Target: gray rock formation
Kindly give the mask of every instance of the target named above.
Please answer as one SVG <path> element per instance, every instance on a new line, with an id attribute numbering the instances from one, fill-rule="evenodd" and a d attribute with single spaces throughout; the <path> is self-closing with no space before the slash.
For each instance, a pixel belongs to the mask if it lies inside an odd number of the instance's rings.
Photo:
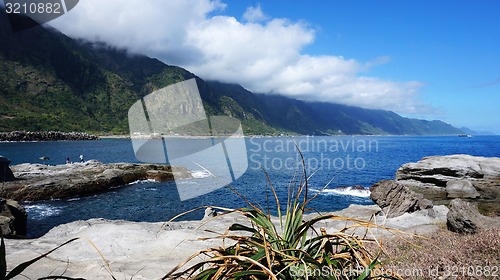
<path id="1" fill-rule="evenodd" d="M 449 179 L 464 178 L 471 178 L 498 177 L 500 174 L 500 158 L 494 158 L 478 157 L 469 155 L 457 154 L 459 155 L 439 156 L 434 156 L 426 157 L 416 163 L 408 163 L 401 166 L 398 170 L 396 176 L 397 180 L 402 180 L 415 179 L 415 180 L 427 183 L 433 183 L 439 186 L 444 186 Z"/>
<path id="2" fill-rule="evenodd" d="M 17 180 L 4 183 L 1 196 L 18 200 L 27 200 L 34 201 L 88 195 L 108 190 L 113 187 L 121 186 L 139 180 L 153 179 L 159 181 L 165 181 L 174 180 L 174 173 L 176 178 L 191 178 L 191 173 L 185 168 L 159 164 L 140 164 L 122 163 L 104 164 L 95 160 L 91 160 L 83 163 L 76 163 L 51 166 L 39 164 L 22 164 L 11 167 Z"/>
<path id="3" fill-rule="evenodd" d="M 0 230 L 3 236 L 7 237 L 14 236 L 22 236 L 26 235 L 26 229 L 27 215 L 25 209 L 14 200 L 0 198 Z"/>
<path id="4" fill-rule="evenodd" d="M 371 193 L 370 198 L 379 206 L 385 214 L 387 218 L 397 217 L 405 213 L 410 213 L 422 210 L 427 209 L 430 216 L 434 215 L 433 210 L 433 205 L 431 201 L 424 198 L 422 194 L 417 194 L 404 185 L 392 180 L 384 180 L 377 183 L 370 188 Z"/>
<path id="5" fill-rule="evenodd" d="M 481 215 L 476 207 L 469 202 L 457 198 L 451 201 L 450 206 L 450 210 L 447 215 L 447 226 L 449 230 L 455 232 L 463 234 L 475 234 L 478 230 L 483 228 L 500 227 L 500 221 L 494 218 Z"/>
<path id="6" fill-rule="evenodd" d="M 477 202 L 481 212 L 500 216 L 500 158 L 494 158 L 478 157 L 467 155 L 450 155 L 448 156 L 436 156 L 426 157 L 415 163 L 408 163 L 401 166 L 396 173 L 396 181 L 408 187 L 412 190 L 416 192 L 424 195 L 424 197 L 433 201 L 435 205 L 440 204 L 449 204 L 451 199 L 457 198 L 461 198 Z"/>
<path id="7" fill-rule="evenodd" d="M 394 221 L 402 219 L 410 213 L 421 213 L 423 209 L 427 209 L 427 216 L 434 217 L 438 216 L 436 209 L 442 205 L 449 205 L 450 210 L 446 215 L 446 219 L 449 230 L 461 233 L 476 233 L 480 228 L 500 227 L 500 186 L 500 158 L 493 158 L 477 157 L 466 155 L 453 155 L 449 156 L 439 156 L 427 157 L 415 163 L 408 163 L 403 165 L 398 169 L 395 180 L 384 180 L 371 187 L 371 199 L 381 207 L 386 216 Z M 479 212 L 489 214 L 485 217 Z"/>

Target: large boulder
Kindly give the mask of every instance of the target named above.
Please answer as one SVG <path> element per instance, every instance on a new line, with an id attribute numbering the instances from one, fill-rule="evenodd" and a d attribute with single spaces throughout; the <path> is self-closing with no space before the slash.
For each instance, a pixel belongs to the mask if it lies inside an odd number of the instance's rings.
<path id="1" fill-rule="evenodd" d="M 483 228 L 500 227 L 500 220 L 497 218 L 487 217 L 480 214 L 477 208 L 469 202 L 457 198 L 451 201 L 450 206 L 450 210 L 447 215 L 447 226 L 449 230 L 455 232 L 463 234 L 475 234 L 478 230 Z"/>
<path id="2" fill-rule="evenodd" d="M 459 155 L 439 156 L 434 156 L 426 157 L 417 162 L 404 164 L 397 170 L 396 177 L 396 181 L 407 186 L 412 190 L 416 192 L 424 195 L 424 197 L 433 201 L 435 205 L 442 204 L 448 205 L 453 198 L 460 198 L 477 202 L 481 213 L 495 216 L 500 216 L 500 158 L 494 158 L 480 157 L 458 154 Z"/>
<path id="3" fill-rule="evenodd" d="M 433 215 L 433 205 L 431 201 L 424 198 L 422 194 L 417 194 L 404 185 L 392 180 L 384 180 L 377 183 L 370 188 L 371 193 L 370 197 L 382 210 L 388 218 L 397 217 L 405 213 L 410 213 L 422 210 L 427 209 L 429 215 Z"/>
<path id="4" fill-rule="evenodd" d="M 439 186 L 445 186 L 448 181 L 452 179 L 463 178 L 480 179 L 488 177 L 500 178 L 500 158 L 491 158 L 471 156 L 470 155 L 456 154 L 458 155 L 438 156 L 434 156 L 426 157 L 415 163 L 408 163 L 401 166 L 398 170 L 396 176 L 396 180 L 407 180 L 411 179 L 425 183 L 432 183 Z"/>
<path id="5" fill-rule="evenodd" d="M 500 158 L 477 157 L 468 155 L 451 155 L 447 156 L 436 156 L 426 157 L 415 163 L 408 163 L 401 166 L 397 171 L 395 180 L 380 181 L 371 188 L 371 199 L 382 208 L 388 218 L 401 217 L 407 213 L 412 213 L 422 209 L 428 209 L 428 216 L 436 216 L 435 205 L 449 205 L 450 210 L 447 215 L 447 225 L 450 230 L 461 233 L 474 233 L 485 227 L 500 227 L 500 210 Z M 494 217 L 483 216 L 481 213 Z"/>
<path id="6" fill-rule="evenodd" d="M 3 236 L 9 237 L 10 236 L 22 236 L 26 235 L 27 214 L 24 208 L 17 202 L 13 200 L 0 198 L 0 230 Z"/>

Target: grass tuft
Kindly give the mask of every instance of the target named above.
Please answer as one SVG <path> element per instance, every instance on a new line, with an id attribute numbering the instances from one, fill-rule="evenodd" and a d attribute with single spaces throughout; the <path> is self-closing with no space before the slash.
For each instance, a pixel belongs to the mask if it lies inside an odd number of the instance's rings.
<path id="1" fill-rule="evenodd" d="M 229 186 L 229 188 L 244 200 L 248 206 L 231 212 L 238 212 L 250 222 L 250 226 L 237 223 L 231 225 L 225 233 L 212 238 L 224 240 L 222 247 L 206 249 L 196 253 L 170 271 L 161 279 L 359 279 L 400 279 L 399 276 L 383 268 L 379 257 L 382 251 L 379 243 L 365 235 L 361 237 L 349 231 L 360 228 L 367 231 L 371 227 L 380 227 L 372 223 L 333 215 L 318 215 L 308 220 L 303 219 L 307 204 L 314 198 L 308 198 L 308 178 L 302 158 L 302 174 L 291 181 L 288 190 L 289 195 L 285 210 L 281 209 L 279 200 L 274 187 L 265 171 L 278 213 L 279 226 L 274 224 L 268 210 L 255 205 Z M 329 233 L 323 228 L 319 227 L 319 223 L 328 220 L 340 220 L 346 222 L 346 226 L 337 232 Z M 380 249 L 373 255 L 367 248 L 366 243 L 377 243 Z M 192 259 L 203 259 L 193 265 L 188 265 Z"/>

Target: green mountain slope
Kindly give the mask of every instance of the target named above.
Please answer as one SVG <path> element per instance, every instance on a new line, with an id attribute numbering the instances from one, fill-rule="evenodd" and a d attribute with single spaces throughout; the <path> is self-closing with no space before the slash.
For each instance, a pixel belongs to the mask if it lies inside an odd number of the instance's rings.
<path id="1" fill-rule="evenodd" d="M 412 135 L 459 134 L 464 132 L 439 120 L 431 121 L 405 118 L 393 112 L 381 110 L 373 110 L 337 104 L 316 102 L 306 102 L 276 95 L 253 94 L 238 85 L 232 85 L 216 82 L 208 82 L 209 87 L 218 96 L 230 97 L 248 112 L 252 112 L 256 119 L 282 130 L 305 134 L 329 135 L 336 134 L 377 134 Z"/>
<path id="2" fill-rule="evenodd" d="M 377 110 L 371 110 L 329 103 L 310 103 L 275 95 L 254 94 L 237 85 L 214 82 L 206 82 L 180 67 L 169 66 L 155 59 L 134 55 L 100 44 L 74 40 L 51 28 L 38 27 L 12 34 L 5 11 L 0 11 L 0 131 L 25 130 L 52 130 L 123 134 L 128 133 L 127 112 L 129 107 L 140 98 L 162 87 L 191 78 L 196 78 L 205 109 L 209 115 L 228 115 L 241 119 L 246 134 L 272 134 L 287 133 L 323 135 L 330 134 L 460 134 L 460 130 L 440 121 L 427 121 L 404 118 L 392 112 Z"/>

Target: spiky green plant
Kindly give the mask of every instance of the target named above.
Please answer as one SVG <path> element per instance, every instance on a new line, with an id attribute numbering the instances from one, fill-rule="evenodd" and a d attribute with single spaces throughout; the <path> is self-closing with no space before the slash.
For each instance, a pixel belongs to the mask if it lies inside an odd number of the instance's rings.
<path id="1" fill-rule="evenodd" d="M 161 279 L 360 279 L 401 279 L 396 275 L 384 273 L 377 255 L 373 256 L 365 247 L 365 243 L 374 240 L 347 233 L 348 229 L 377 227 L 375 224 L 334 215 L 319 215 L 309 220 L 304 221 L 304 213 L 309 202 L 318 195 L 308 198 L 308 178 L 304 167 L 299 180 L 293 180 L 289 187 L 289 194 L 285 213 L 283 213 L 275 189 L 266 173 L 269 185 L 274 197 L 277 209 L 279 224 L 279 230 L 273 222 L 269 212 L 255 205 L 234 191 L 247 202 L 249 207 L 236 210 L 251 222 L 251 226 L 246 226 L 238 223 L 231 225 L 225 234 L 215 237 L 230 240 L 232 245 L 209 249 L 198 252 L 176 267 Z M 322 228 L 318 229 L 318 223 L 327 220 L 341 220 L 354 223 L 337 232 L 328 233 Z M 202 261 L 183 269 L 192 260 L 202 256 Z"/>

